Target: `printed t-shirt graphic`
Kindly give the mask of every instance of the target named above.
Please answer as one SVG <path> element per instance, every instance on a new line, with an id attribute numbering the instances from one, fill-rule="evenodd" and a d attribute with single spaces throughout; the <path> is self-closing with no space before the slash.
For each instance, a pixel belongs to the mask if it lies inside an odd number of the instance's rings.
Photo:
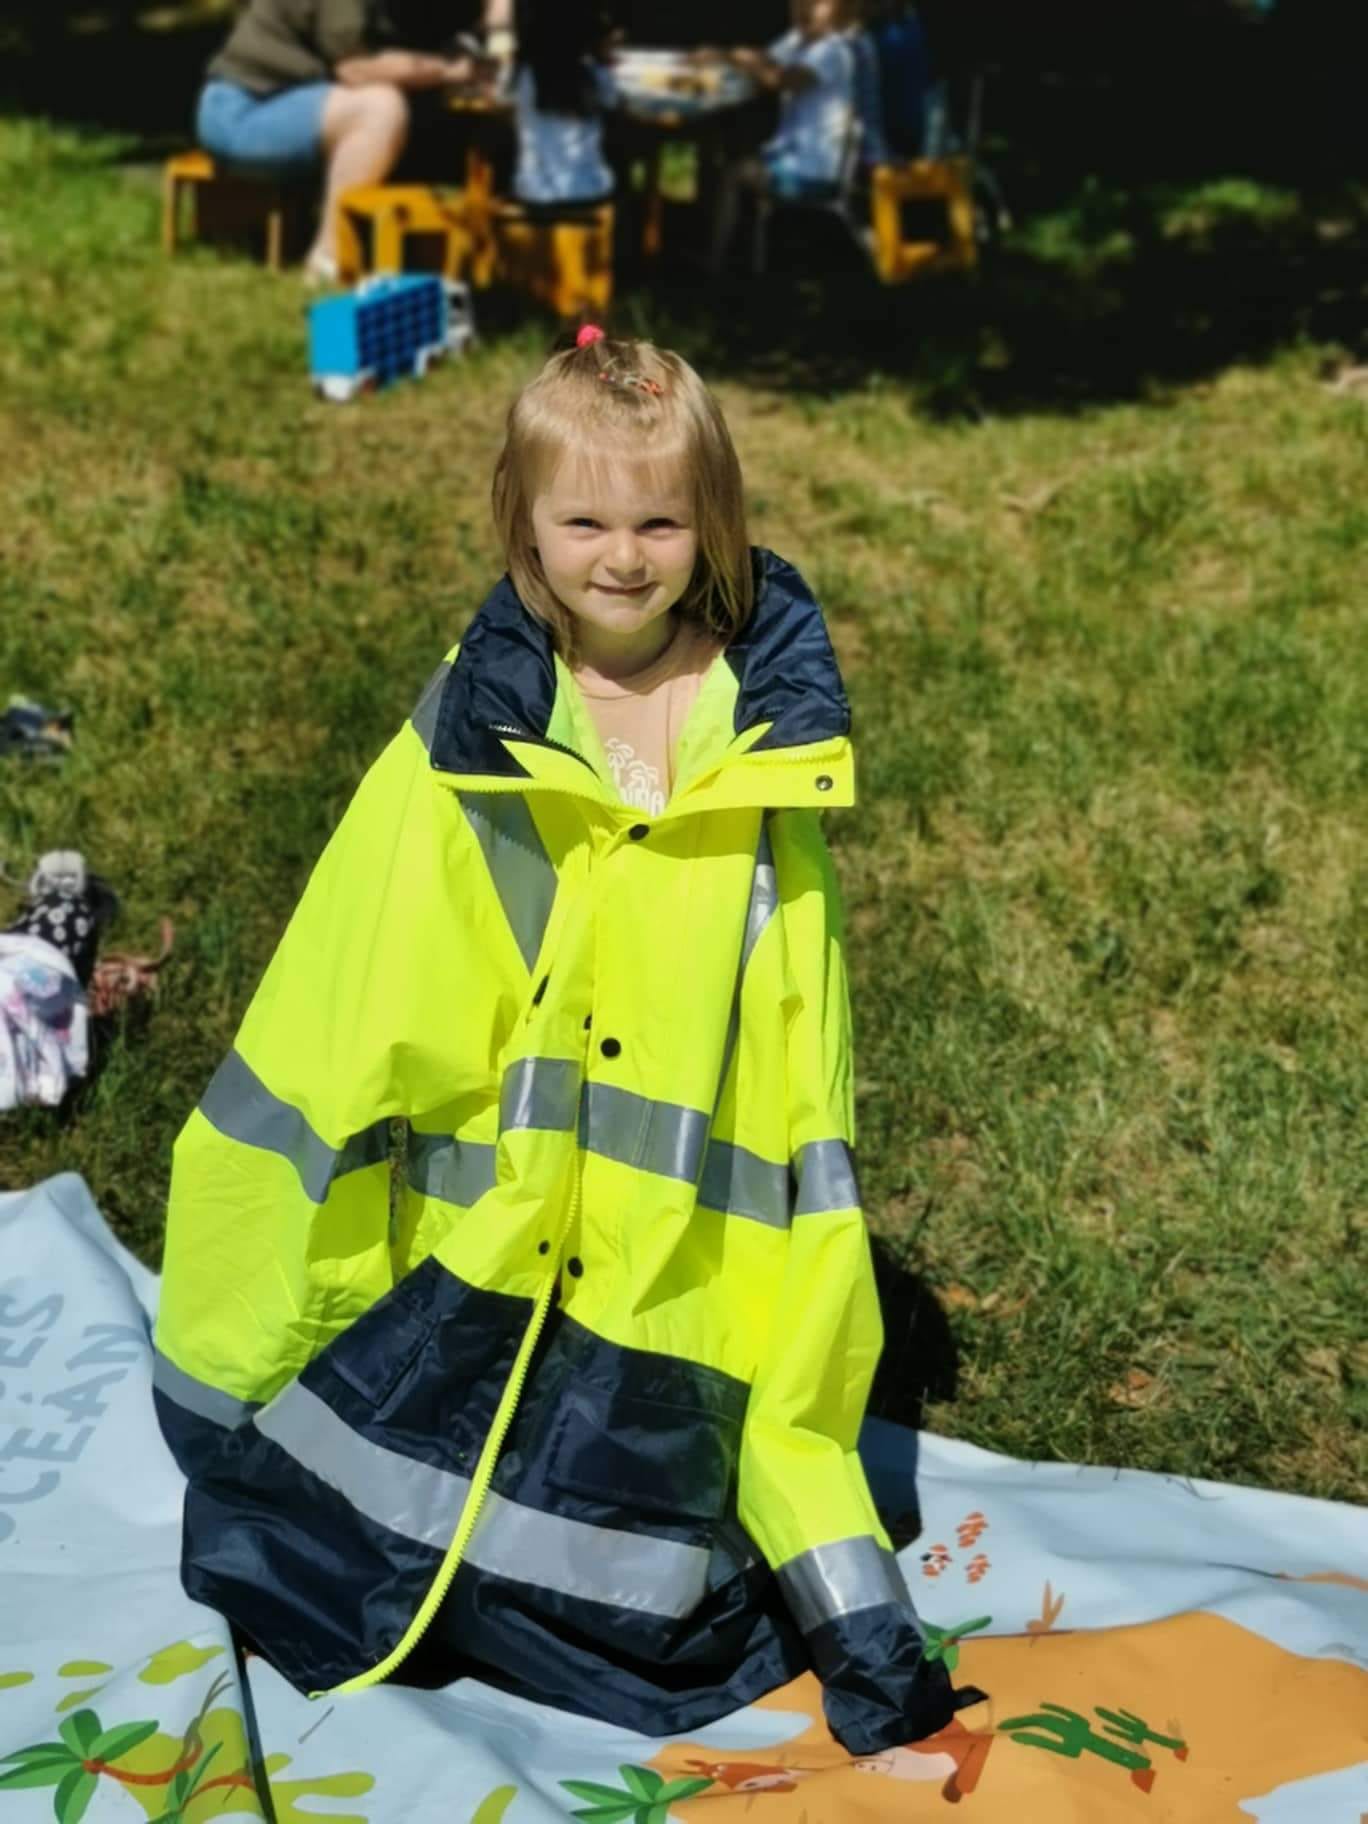
<path id="1" fill-rule="evenodd" d="M 693 623 L 681 623 L 675 637 L 655 662 L 626 680 L 613 681 L 586 667 L 577 668 L 575 676 L 603 745 L 614 784 L 623 802 L 652 816 L 662 813 L 673 790 L 675 755 L 680 734 L 698 693 L 702 679 L 718 650 L 716 639 L 705 629 Z"/>

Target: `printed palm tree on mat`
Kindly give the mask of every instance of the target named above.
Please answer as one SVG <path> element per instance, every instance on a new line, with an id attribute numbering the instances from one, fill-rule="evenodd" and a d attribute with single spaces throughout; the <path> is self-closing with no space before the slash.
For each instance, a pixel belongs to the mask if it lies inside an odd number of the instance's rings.
<path id="1" fill-rule="evenodd" d="M 105 1729 L 95 1709 L 79 1709 L 59 1723 L 57 1741 L 35 1744 L 0 1756 L 0 1789 L 54 1787 L 53 1808 L 58 1824 L 80 1824 L 102 1777 L 106 1776 L 127 1787 L 165 1786 L 167 1803 L 160 1815 L 163 1824 L 181 1824 L 185 1809 L 203 1782 L 218 1752 L 218 1743 L 205 1752 L 200 1729 L 208 1710 L 232 1680 L 224 1673 L 209 1688 L 197 1714 L 185 1732 L 180 1753 L 170 1767 L 157 1772 L 139 1772 L 117 1765 L 160 1730 L 158 1720 L 121 1723 Z M 226 1785 L 250 1784 L 250 1776 L 241 1772 L 209 1783 Z"/>
<path id="2" fill-rule="evenodd" d="M 559 1782 L 571 1796 L 588 1802 L 570 1814 L 585 1824 L 668 1824 L 669 1805 L 701 1793 L 714 1783 L 710 1778 L 686 1777 L 666 1782 L 661 1774 L 650 1768 L 625 1764 L 618 1768 L 624 1786 L 616 1788 L 590 1781 L 564 1780 Z"/>
<path id="3" fill-rule="evenodd" d="M 959 1663 L 959 1641 L 966 1635 L 991 1625 L 991 1616 L 982 1616 L 942 1629 L 923 1619 L 922 1624 L 927 1642 L 923 1657 L 928 1661 L 943 1660 L 947 1671 L 953 1671 Z"/>

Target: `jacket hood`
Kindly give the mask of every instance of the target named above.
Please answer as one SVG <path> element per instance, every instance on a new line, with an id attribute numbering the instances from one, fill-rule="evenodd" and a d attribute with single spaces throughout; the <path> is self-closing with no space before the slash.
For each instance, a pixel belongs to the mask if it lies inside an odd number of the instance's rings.
<path id="1" fill-rule="evenodd" d="M 546 740 L 557 695 L 556 656 L 550 630 L 525 607 L 506 574 L 489 594 L 467 631 L 440 694 L 430 750 L 432 767 L 442 772 L 512 779 L 527 777 L 527 770 L 504 739 Z M 846 737 L 851 729 L 849 705 L 821 610 L 800 574 L 772 551 L 752 547 L 755 603 L 748 623 L 722 654 L 737 680 L 732 733 L 738 737 L 763 726 L 748 751 L 804 746 Z"/>

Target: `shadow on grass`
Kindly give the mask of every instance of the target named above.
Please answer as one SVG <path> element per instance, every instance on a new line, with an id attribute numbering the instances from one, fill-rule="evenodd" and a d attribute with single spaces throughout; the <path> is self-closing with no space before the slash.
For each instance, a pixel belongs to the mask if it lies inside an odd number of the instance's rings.
<path id="1" fill-rule="evenodd" d="M 1241 362 L 1259 362 L 1297 340 L 1361 349 L 1368 316 L 1368 193 L 1306 194 L 1228 180 L 1131 194 L 1086 184 L 1069 208 L 1022 228 L 973 277 L 926 278 L 895 289 L 878 286 L 838 222 L 796 209 L 772 237 L 777 257 L 763 279 L 730 274 L 719 284 L 680 269 L 652 289 L 624 297 L 621 314 L 679 345 L 708 373 L 817 392 L 859 388 L 878 375 L 905 381 L 934 414 L 972 417 L 1046 408 L 1066 411 L 1108 401 L 1152 396 Z M 1063 243 L 1057 256 L 1039 244 L 1053 238 Z"/>

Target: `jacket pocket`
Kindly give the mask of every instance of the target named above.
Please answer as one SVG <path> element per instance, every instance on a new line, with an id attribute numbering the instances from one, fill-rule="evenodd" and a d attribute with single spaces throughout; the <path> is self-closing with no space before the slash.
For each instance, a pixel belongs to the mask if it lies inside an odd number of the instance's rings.
<path id="1" fill-rule="evenodd" d="M 377 1410 L 384 1407 L 432 1334 L 440 1318 L 429 1300 L 422 1299 L 417 1287 L 409 1287 L 412 1274 L 381 1299 L 329 1346 L 326 1356 L 327 1366 L 346 1386 Z"/>
<path id="2" fill-rule="evenodd" d="M 740 1424 L 713 1411 L 597 1389 L 572 1386 L 565 1391 L 549 1450 L 545 1477 L 549 1485 L 617 1508 L 716 1521 L 727 1511 L 739 1448 Z"/>

